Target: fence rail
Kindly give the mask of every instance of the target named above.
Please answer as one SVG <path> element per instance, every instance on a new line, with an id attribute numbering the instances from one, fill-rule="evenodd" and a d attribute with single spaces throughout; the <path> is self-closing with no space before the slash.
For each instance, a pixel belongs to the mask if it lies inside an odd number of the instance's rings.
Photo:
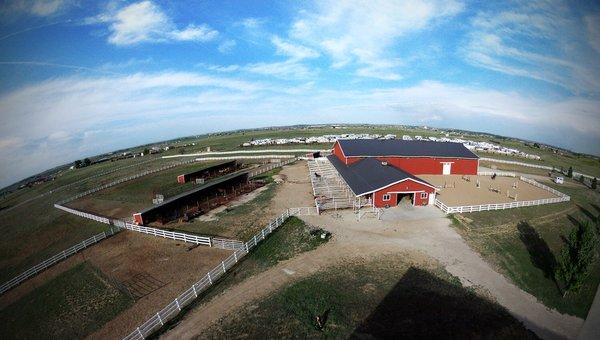
<path id="1" fill-rule="evenodd" d="M 550 192 L 560 197 L 544 199 L 524 201 L 520 201 L 505 203 L 489 204 L 462 206 L 448 206 L 438 199 L 435 200 L 435 205 L 447 214 L 452 213 L 464 213 L 506 209 L 540 205 L 570 201 L 570 196 L 564 194 L 554 189 L 530 179 L 520 176 L 520 180 Z"/>
<path id="2" fill-rule="evenodd" d="M 106 184 L 96 187 L 73 196 L 56 203 L 61 205 L 88 195 L 111 187 L 119 184 L 139 178 L 144 176 L 162 171 L 183 165 L 195 162 L 195 160 L 190 160 L 181 162 L 164 166 L 156 169 L 148 170 L 144 171 L 140 173 L 116 180 Z"/>
<path id="3" fill-rule="evenodd" d="M 0 286 L 0 295 L 17 286 L 24 281 L 63 260 L 90 246 L 119 232 L 119 228 L 112 228 L 109 230 L 93 236 L 71 247 L 66 249 L 38 264 L 30 268 L 19 275 L 11 279 Z"/>
<path id="4" fill-rule="evenodd" d="M 210 237 L 193 235 L 184 233 L 168 231 L 156 228 L 148 227 L 144 226 L 140 226 L 130 223 L 116 220 L 112 220 L 120 227 L 130 230 L 142 233 L 165 238 L 191 243 L 197 244 L 201 245 L 212 246 L 211 239 Z"/>
<path id="5" fill-rule="evenodd" d="M 287 165 L 296 161 L 297 159 L 294 157 L 281 162 L 266 166 L 258 168 L 257 170 L 252 171 L 249 173 L 249 177 L 254 177 L 272 170 L 276 168 L 281 167 L 285 165 Z"/>
<path id="6" fill-rule="evenodd" d="M 503 177 L 517 177 L 517 175 L 516 174 L 511 172 L 493 171 L 481 171 L 477 173 L 477 175 L 482 176 L 491 176 L 495 174 L 495 175 Z"/>
<path id="7" fill-rule="evenodd" d="M 486 161 L 498 163 L 510 164 L 522 166 L 547 170 L 556 170 L 557 168 L 558 167 L 540 165 L 536 164 L 514 161 L 499 159 L 482 157 L 478 159 L 481 161 Z M 593 176 L 573 171 L 573 178 L 577 177 L 582 176 L 591 180 L 595 177 Z"/>
<path id="8" fill-rule="evenodd" d="M 158 312 L 154 314 L 145 322 L 124 338 L 125 340 L 138 339 L 143 339 L 150 335 L 162 327 L 167 322 L 172 319 L 180 313 L 182 309 L 198 297 L 198 295 L 212 285 L 252 249 L 255 247 L 271 233 L 284 223 L 289 217 L 293 215 L 292 212 L 309 212 L 312 207 L 307 210 L 304 208 L 297 208 L 289 209 L 274 219 L 270 223 L 247 242 L 242 249 L 237 250 L 213 269 L 206 274 L 197 282 Z"/>

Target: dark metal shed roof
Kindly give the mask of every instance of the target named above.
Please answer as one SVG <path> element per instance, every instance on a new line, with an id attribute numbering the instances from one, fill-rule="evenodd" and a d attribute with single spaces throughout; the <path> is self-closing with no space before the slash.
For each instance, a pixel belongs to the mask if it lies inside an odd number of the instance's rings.
<path id="1" fill-rule="evenodd" d="M 347 166 L 334 155 L 330 155 L 327 157 L 357 197 L 375 191 L 406 179 L 412 179 L 432 187 L 432 185 L 421 179 L 400 169 L 390 165 L 384 166 L 379 160 L 372 158 L 366 158 Z"/>
<path id="2" fill-rule="evenodd" d="M 442 142 L 425 141 L 389 140 L 367 139 L 356 139 L 352 140 L 342 139 L 338 139 L 343 152 L 346 157 L 383 157 L 388 156 L 411 157 L 442 157 L 461 158 L 478 159 L 479 157 L 465 147 L 462 143 Z"/>
<path id="3" fill-rule="evenodd" d="M 140 211 L 139 213 L 142 214 L 148 213 L 150 211 L 164 207 L 169 205 L 181 199 L 202 191 L 237 177 L 244 176 L 248 176 L 250 171 L 249 169 L 245 169 L 239 171 L 222 176 L 198 186 L 190 190 L 166 199 L 162 203 L 155 205 L 151 206 Z"/>

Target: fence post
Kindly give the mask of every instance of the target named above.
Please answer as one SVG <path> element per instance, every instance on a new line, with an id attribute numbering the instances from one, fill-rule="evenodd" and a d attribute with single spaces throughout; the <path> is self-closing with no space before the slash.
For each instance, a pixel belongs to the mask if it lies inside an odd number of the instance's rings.
<path id="1" fill-rule="evenodd" d="M 195 286 L 195 284 L 193 284 L 192 287 L 195 297 L 197 298 L 198 296 Z"/>
<path id="2" fill-rule="evenodd" d="M 211 285 L 213 284 L 211 276 L 209 271 L 207 274 L 207 275 L 209 282 Z"/>
<path id="3" fill-rule="evenodd" d="M 163 322 L 158 312 L 156 314 L 159 320 L 159 322 L 162 323 L 160 324 L 164 326 Z"/>
<path id="4" fill-rule="evenodd" d="M 180 305 L 178 301 L 178 298 L 175 299 L 175 300 L 178 310 L 181 311 L 181 309 Z"/>
<path id="5" fill-rule="evenodd" d="M 141 332 L 139 327 L 137 327 L 137 330 L 142 339 L 145 339 L 144 335 L 141 333 L 143 332 Z"/>

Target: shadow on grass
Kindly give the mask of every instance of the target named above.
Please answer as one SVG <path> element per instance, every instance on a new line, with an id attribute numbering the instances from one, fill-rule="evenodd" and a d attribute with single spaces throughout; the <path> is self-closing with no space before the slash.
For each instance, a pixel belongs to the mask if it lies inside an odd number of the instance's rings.
<path id="1" fill-rule="evenodd" d="M 593 203 L 591 203 L 591 205 L 596 211 L 596 212 L 600 214 L 600 206 L 597 205 Z"/>
<path id="2" fill-rule="evenodd" d="M 517 226 L 519 237 L 525 246 L 529 254 L 532 264 L 539 269 L 543 271 L 545 277 L 553 281 L 554 282 L 559 293 L 561 293 L 560 287 L 555 277 L 555 272 L 557 265 L 556 258 L 545 241 L 533 227 L 526 221 L 521 221 Z"/>
<path id="3" fill-rule="evenodd" d="M 476 338 L 537 338 L 534 334 L 527 330 L 502 307 L 467 290 L 459 285 L 453 285 L 423 270 L 414 267 L 409 269 L 371 313 L 354 331 L 350 339 L 435 338 L 471 339 Z"/>
<path id="4" fill-rule="evenodd" d="M 590 211 L 580 205 L 577 205 L 577 208 L 592 221 L 595 221 L 597 217 Z M 595 207 L 596 209 L 598 208 L 596 207 Z"/>

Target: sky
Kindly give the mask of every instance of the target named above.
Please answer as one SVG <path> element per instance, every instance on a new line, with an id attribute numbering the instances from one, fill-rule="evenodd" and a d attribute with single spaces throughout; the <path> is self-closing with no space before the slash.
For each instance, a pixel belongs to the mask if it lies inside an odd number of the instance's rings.
<path id="1" fill-rule="evenodd" d="M 425 125 L 481 131 L 538 141 L 596 155 L 600 155 L 600 5 L 594 2 L 558 1 L 375 1 L 156 1 L 10 0 L 0 3 L 0 187 L 52 167 L 86 157 L 126 147 L 208 132 L 279 125 L 327 123 L 356 123 Z"/>

